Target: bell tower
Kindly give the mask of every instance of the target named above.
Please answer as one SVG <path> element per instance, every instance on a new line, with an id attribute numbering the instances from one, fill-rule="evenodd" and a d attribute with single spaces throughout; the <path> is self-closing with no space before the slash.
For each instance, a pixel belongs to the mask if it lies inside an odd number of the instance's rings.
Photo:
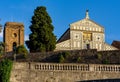
<path id="1" fill-rule="evenodd" d="M 21 23 L 11 22 L 7 22 L 4 27 L 4 36 L 3 34 L 4 39 L 3 39 L 5 44 L 5 48 L 6 52 L 10 52 L 14 50 L 14 47 L 21 46 L 19 45 L 24 45 L 24 25 Z"/>

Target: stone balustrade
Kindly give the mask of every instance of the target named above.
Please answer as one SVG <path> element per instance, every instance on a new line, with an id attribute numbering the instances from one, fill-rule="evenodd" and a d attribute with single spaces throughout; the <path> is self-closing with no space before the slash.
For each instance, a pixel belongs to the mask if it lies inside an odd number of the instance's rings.
<path id="1" fill-rule="evenodd" d="M 89 65 L 85 64 L 54 64 L 48 63 L 50 64 L 46 63 L 48 64 L 44 63 L 39 63 L 41 64 L 35 64 L 34 67 L 35 65 L 35 70 L 62 70 L 60 71 L 67 70 L 65 71 L 70 70 L 75 70 L 78 71 L 76 70 L 83 71 L 89 71 Z"/>
<path id="2" fill-rule="evenodd" d="M 101 71 L 106 72 L 120 72 L 120 65 L 110 65 L 96 64 L 81 64 L 67 63 L 36 63 L 32 62 L 30 63 L 21 63 L 17 64 L 19 63 L 14 63 L 14 69 L 28 69 L 32 70 L 47 71 L 93 71 L 96 72 L 94 71 L 99 72 L 103 72 Z M 19 65 L 20 64 L 22 65 Z"/>
<path id="3" fill-rule="evenodd" d="M 63 70 L 68 71 L 100 71 L 103 72 L 101 71 L 106 72 L 120 72 L 120 65 L 109 65 L 95 64 L 73 64 L 67 63 L 61 64 L 63 63 L 59 64 L 61 63 L 31 63 L 31 69 L 38 70 L 51 71 L 55 70 L 56 71 L 65 71 Z"/>
<path id="4" fill-rule="evenodd" d="M 113 72 L 113 71 L 116 72 L 120 72 L 120 65 L 94 65 L 94 71 L 100 71 Z"/>

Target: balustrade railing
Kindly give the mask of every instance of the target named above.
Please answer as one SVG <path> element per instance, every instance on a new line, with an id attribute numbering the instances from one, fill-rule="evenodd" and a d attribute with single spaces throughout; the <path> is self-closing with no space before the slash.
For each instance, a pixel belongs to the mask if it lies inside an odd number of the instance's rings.
<path id="1" fill-rule="evenodd" d="M 36 70 L 74 70 L 85 71 L 89 71 L 89 65 L 85 64 L 87 65 L 83 64 L 54 64 L 48 63 L 50 64 L 46 63 L 48 64 L 44 63 L 40 63 L 42 64 L 36 64 L 34 65 Z"/>
<path id="2" fill-rule="evenodd" d="M 120 72 L 120 65 L 109 65 L 95 64 L 76 64 L 72 63 L 74 64 L 70 63 L 36 63 L 33 62 L 29 63 L 14 63 L 14 69 L 26 69 L 27 70 L 28 69 L 33 70 L 48 71 L 65 71 L 63 70 L 68 71 L 88 71 L 89 72 L 93 71 L 96 72 L 94 71 L 99 72 Z"/>
<path id="3" fill-rule="evenodd" d="M 113 72 L 112 71 L 120 72 L 120 65 L 94 65 L 94 71 L 106 71 L 111 72 L 109 71 Z"/>
<path id="4" fill-rule="evenodd" d="M 101 71 L 106 72 L 114 72 L 112 71 L 116 72 L 120 72 L 120 65 L 106 65 L 92 64 L 58 64 L 44 63 L 37 63 L 39 64 L 34 64 L 34 69 L 37 70 L 67 70 L 65 71 L 69 70 L 73 71 L 71 70 L 76 71 L 100 71 L 103 72 Z"/>

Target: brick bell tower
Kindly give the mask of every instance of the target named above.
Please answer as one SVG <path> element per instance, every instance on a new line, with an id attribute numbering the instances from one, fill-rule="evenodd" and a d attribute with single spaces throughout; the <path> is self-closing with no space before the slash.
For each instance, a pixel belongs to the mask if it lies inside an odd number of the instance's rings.
<path id="1" fill-rule="evenodd" d="M 3 36 L 4 38 L 3 39 L 5 44 L 5 48 L 6 52 L 10 52 L 13 51 L 14 47 L 21 46 L 19 45 L 24 45 L 24 25 L 22 23 L 12 22 L 7 22 L 4 27 L 4 32 Z"/>

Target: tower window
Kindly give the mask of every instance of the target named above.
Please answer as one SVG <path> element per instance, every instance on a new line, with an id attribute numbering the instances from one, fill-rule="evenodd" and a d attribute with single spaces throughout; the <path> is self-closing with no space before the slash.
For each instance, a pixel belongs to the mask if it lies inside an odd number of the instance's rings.
<path id="1" fill-rule="evenodd" d="M 17 37 L 17 34 L 15 33 L 14 32 L 13 37 Z"/>

